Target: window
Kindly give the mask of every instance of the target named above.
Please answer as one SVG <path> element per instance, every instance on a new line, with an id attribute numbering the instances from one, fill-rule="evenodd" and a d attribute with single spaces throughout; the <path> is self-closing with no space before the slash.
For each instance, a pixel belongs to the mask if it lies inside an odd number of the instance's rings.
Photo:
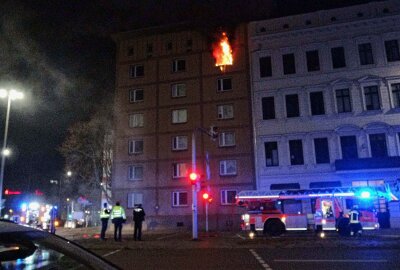
<path id="1" fill-rule="evenodd" d="M 224 161 L 220 161 L 220 174 L 221 176 L 228 175 L 236 175 L 237 173 L 237 167 L 236 160 L 222 160 Z"/>
<path id="2" fill-rule="evenodd" d="M 130 103 L 134 103 L 143 101 L 144 99 L 144 93 L 143 89 L 131 89 L 133 90 L 129 90 L 129 99 Z"/>
<path id="3" fill-rule="evenodd" d="M 274 166 L 279 166 L 278 150 L 278 146 L 277 142 L 265 142 L 264 145 L 265 151 L 266 165 L 267 167 Z"/>
<path id="4" fill-rule="evenodd" d="M 269 56 L 265 57 L 260 57 L 259 59 L 260 77 L 268 77 L 272 76 L 272 68 L 271 57 Z"/>
<path id="5" fill-rule="evenodd" d="M 400 83 L 395 83 L 397 84 L 392 84 L 391 87 L 392 91 L 393 103 L 394 108 L 400 108 Z"/>
<path id="6" fill-rule="evenodd" d="M 232 90 L 232 79 L 230 78 L 221 78 L 217 80 L 218 84 L 218 91 L 225 91 Z"/>
<path id="7" fill-rule="evenodd" d="M 274 97 L 265 97 L 263 98 L 262 99 L 262 107 L 263 119 L 266 120 L 271 119 L 275 119 L 275 110 Z"/>
<path id="8" fill-rule="evenodd" d="M 182 178 L 187 176 L 188 166 L 188 164 L 184 163 L 174 163 L 173 166 L 173 178 Z"/>
<path id="9" fill-rule="evenodd" d="M 134 48 L 132 47 L 128 47 L 127 52 L 127 56 L 133 56 L 134 52 Z"/>
<path id="10" fill-rule="evenodd" d="M 221 190 L 221 204 L 224 205 L 234 204 L 236 203 L 236 199 L 237 191 L 233 190 Z"/>
<path id="11" fill-rule="evenodd" d="M 338 113 L 343 113 L 350 112 L 352 111 L 351 104 L 350 93 L 349 89 L 337 89 L 335 92 L 336 97 L 337 109 Z"/>
<path id="12" fill-rule="evenodd" d="M 133 140 L 129 141 L 129 154 L 136 154 L 143 153 L 143 140 Z"/>
<path id="13" fill-rule="evenodd" d="M 358 158 L 357 144 L 356 140 L 356 136 L 342 136 L 341 135 L 340 140 L 342 155 L 342 159 L 354 159 Z"/>
<path id="14" fill-rule="evenodd" d="M 304 164 L 303 152 L 302 141 L 300 140 L 289 140 L 289 144 L 290 156 L 291 165 L 300 165 Z"/>
<path id="15" fill-rule="evenodd" d="M 143 166 L 139 165 L 133 165 L 128 167 L 128 179 L 131 180 L 142 180 L 143 178 Z"/>
<path id="16" fill-rule="evenodd" d="M 186 67 L 186 61 L 183 59 L 177 59 L 173 60 L 173 63 L 172 68 L 173 72 L 178 72 L 185 71 Z"/>
<path id="17" fill-rule="evenodd" d="M 147 44 L 146 48 L 146 52 L 149 56 L 150 55 L 153 53 L 153 45 L 151 44 Z"/>
<path id="18" fill-rule="evenodd" d="M 144 65 L 131 65 L 130 68 L 129 72 L 131 78 L 143 77 L 144 75 Z"/>
<path id="19" fill-rule="evenodd" d="M 325 114 L 324 103 L 323 92 L 314 92 L 310 93 L 311 112 L 312 115 L 321 115 Z"/>
<path id="20" fill-rule="evenodd" d="M 377 86 L 367 86 L 369 87 L 364 87 L 364 94 L 365 98 L 366 110 L 379 110 L 380 108 L 380 101 L 379 97 L 378 88 Z"/>
<path id="21" fill-rule="evenodd" d="M 188 146 L 188 137 L 186 136 L 176 136 L 172 138 L 172 150 L 186 150 Z"/>
<path id="22" fill-rule="evenodd" d="M 223 132 L 219 133 L 219 146 L 222 147 L 234 146 L 235 144 L 235 133 L 233 132 Z"/>
<path id="23" fill-rule="evenodd" d="M 186 84 L 180 83 L 176 84 L 172 84 L 171 87 L 171 95 L 173 98 L 184 97 L 186 96 Z"/>
<path id="24" fill-rule="evenodd" d="M 336 47 L 331 49 L 332 65 L 334 69 L 346 67 L 346 66 L 344 47 Z"/>
<path id="25" fill-rule="evenodd" d="M 371 43 L 366 43 L 362 44 L 359 44 L 358 47 L 360 62 L 361 65 L 369 65 L 374 63 L 373 56 L 372 48 Z"/>
<path id="26" fill-rule="evenodd" d="M 387 60 L 389 62 L 399 61 L 400 59 L 399 47 L 398 42 L 397 40 L 387 40 L 389 41 L 385 41 L 385 48 Z"/>
<path id="27" fill-rule="evenodd" d="M 187 121 L 187 110 L 185 109 L 177 109 L 172 111 L 172 123 L 186 123 Z"/>
<path id="28" fill-rule="evenodd" d="M 318 164 L 330 163 L 329 153 L 328 140 L 327 138 L 315 138 L 314 141 L 315 157 L 317 165 Z"/>
<path id="29" fill-rule="evenodd" d="M 143 204 L 143 195 L 144 194 L 135 192 L 136 193 L 129 193 L 128 196 L 128 202 L 127 207 L 129 208 L 133 208 L 138 204 Z"/>
<path id="30" fill-rule="evenodd" d="M 286 106 L 286 110 L 287 116 L 288 118 L 301 116 L 300 115 L 299 110 L 298 94 L 290 94 L 292 95 L 287 95 L 285 96 Z"/>
<path id="31" fill-rule="evenodd" d="M 318 50 L 314 50 L 312 51 L 308 51 L 306 52 L 307 70 L 310 72 L 314 71 L 318 71 L 320 70 L 319 55 Z"/>
<path id="32" fill-rule="evenodd" d="M 381 134 L 370 134 L 369 137 L 371 152 L 371 156 L 374 157 L 384 157 L 388 156 L 387 150 L 386 137 L 384 133 L 379 133 Z"/>
<path id="33" fill-rule="evenodd" d="M 217 109 L 218 111 L 218 119 L 232 119 L 234 116 L 233 105 L 229 104 L 224 104 L 226 105 L 218 105 Z"/>
<path id="34" fill-rule="evenodd" d="M 188 202 L 188 194 L 189 193 L 185 192 L 176 191 L 172 193 L 172 204 L 174 207 L 181 206 L 187 206 Z"/>
<path id="35" fill-rule="evenodd" d="M 293 53 L 292 54 L 288 54 L 282 55 L 283 65 L 283 71 L 285 75 L 290 74 L 294 74 L 296 73 L 295 64 L 295 57 Z"/>
<path id="36" fill-rule="evenodd" d="M 134 128 L 139 127 L 143 127 L 144 125 L 144 117 L 143 113 L 137 113 L 129 115 L 129 127 L 133 127 Z"/>

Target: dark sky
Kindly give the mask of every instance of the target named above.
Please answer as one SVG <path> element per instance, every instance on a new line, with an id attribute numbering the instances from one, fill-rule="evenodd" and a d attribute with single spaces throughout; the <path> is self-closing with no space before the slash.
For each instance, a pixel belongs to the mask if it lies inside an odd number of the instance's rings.
<path id="1" fill-rule="evenodd" d="M 12 103 L 8 141 L 13 154 L 6 162 L 5 181 L 4 187 L 32 190 L 39 188 L 46 189 L 50 179 L 58 179 L 63 173 L 63 160 L 57 149 L 64 140 L 68 126 L 74 122 L 87 119 L 97 104 L 103 101 L 111 102 L 111 96 L 114 90 L 114 44 L 109 34 L 136 28 L 194 20 L 196 22 L 221 26 L 251 19 L 260 19 L 298 13 L 303 9 L 310 11 L 355 3 L 368 2 L 361 0 L 247 0 L 220 0 L 216 1 L 184 0 L 78 0 L 74 1 L 56 0 L 47 1 L 35 0 L 2 0 L 0 14 L 0 88 L 15 88 L 25 93 L 25 100 Z M 3 138 L 6 104 L 4 100 L 0 100 L 0 138 Z"/>

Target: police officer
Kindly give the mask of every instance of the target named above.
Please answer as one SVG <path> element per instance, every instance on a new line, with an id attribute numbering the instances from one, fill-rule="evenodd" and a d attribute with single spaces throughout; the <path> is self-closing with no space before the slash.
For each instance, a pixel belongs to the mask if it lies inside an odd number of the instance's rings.
<path id="1" fill-rule="evenodd" d="M 117 201 L 115 206 L 112 208 L 111 213 L 111 219 L 113 224 L 114 222 L 114 240 L 117 241 L 121 241 L 122 225 L 126 220 L 126 217 L 124 208 L 121 206 L 119 201 Z"/>
<path id="2" fill-rule="evenodd" d="M 142 229 L 142 223 L 145 219 L 145 212 L 141 204 L 136 204 L 133 210 L 134 229 L 134 238 L 135 242 L 137 240 L 141 241 Z"/>
<path id="3" fill-rule="evenodd" d="M 356 204 L 349 213 L 349 218 L 350 234 L 351 236 L 356 235 L 360 235 L 362 232 L 362 227 L 360 221 L 361 214 L 358 209 L 358 207 Z"/>
<path id="4" fill-rule="evenodd" d="M 108 221 L 110 217 L 110 210 L 108 208 L 107 203 L 104 203 L 103 205 L 103 209 L 101 210 L 100 217 L 102 224 L 100 239 L 105 240 L 105 233 L 107 229 L 108 225 Z"/>

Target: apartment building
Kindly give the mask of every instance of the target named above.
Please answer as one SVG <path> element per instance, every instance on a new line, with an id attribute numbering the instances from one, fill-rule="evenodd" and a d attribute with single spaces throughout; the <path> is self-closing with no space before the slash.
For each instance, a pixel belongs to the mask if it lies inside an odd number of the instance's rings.
<path id="1" fill-rule="evenodd" d="M 222 31 L 193 25 L 184 24 L 143 29 L 115 34 L 114 39 L 117 45 L 117 56 L 115 114 L 115 153 L 112 186 L 113 198 L 120 201 L 127 210 L 128 220 L 132 215 L 132 209 L 135 204 L 142 204 L 146 212 L 146 224 L 150 229 L 188 227 L 192 227 L 192 188 L 188 178 L 192 161 L 192 133 L 196 138 L 196 170 L 203 175 L 201 180 L 203 189 L 209 187 L 213 200 L 208 209 L 209 225 L 211 230 L 222 230 L 237 227 L 239 220 L 239 213 L 235 201 L 235 194 L 241 190 L 255 188 L 250 97 L 250 85 L 246 25 L 242 25 L 227 31 L 233 52 L 233 64 L 222 69 L 215 66 L 212 49 Z M 205 208 L 199 190 L 198 209 L 199 230 L 204 230 Z M 212 126 L 217 127 L 218 138 L 213 140 L 204 132 Z"/>
<path id="2" fill-rule="evenodd" d="M 305 189 L 312 188 L 355 186 L 381 186 L 388 184 L 395 190 L 400 178 L 400 8 L 397 1 L 379 1 L 361 5 L 253 22 L 249 24 L 249 50 L 251 66 L 255 161 L 257 184 L 257 189 L 265 190 Z"/>

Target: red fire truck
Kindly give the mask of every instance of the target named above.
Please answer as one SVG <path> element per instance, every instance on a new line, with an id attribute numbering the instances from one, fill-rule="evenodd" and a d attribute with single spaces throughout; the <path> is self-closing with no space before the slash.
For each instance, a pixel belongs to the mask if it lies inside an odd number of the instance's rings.
<path id="1" fill-rule="evenodd" d="M 242 230 L 255 232 L 259 231 L 274 236 L 279 235 L 288 230 L 304 230 L 313 229 L 317 231 L 328 230 L 336 230 L 336 221 L 341 214 L 345 217 L 352 208 L 357 205 L 361 215 L 360 222 L 365 230 L 371 230 L 379 228 L 379 224 L 376 215 L 377 211 L 386 211 L 386 201 L 391 199 L 391 193 L 377 188 L 353 187 L 347 188 L 331 188 L 300 190 L 270 191 L 240 191 L 236 197 L 237 205 L 245 208 L 245 212 L 242 216 L 241 224 Z"/>

